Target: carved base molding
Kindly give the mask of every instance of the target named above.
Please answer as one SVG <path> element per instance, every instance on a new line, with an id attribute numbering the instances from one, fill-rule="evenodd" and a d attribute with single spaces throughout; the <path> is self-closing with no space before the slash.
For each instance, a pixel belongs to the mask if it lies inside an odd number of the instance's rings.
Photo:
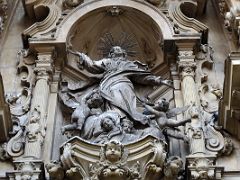
<path id="1" fill-rule="evenodd" d="M 217 166 L 216 163 L 216 156 L 214 156 L 208 155 L 210 156 L 204 155 L 190 155 L 186 157 L 187 165 L 186 164 L 188 176 L 189 180 L 190 179 L 198 180 L 209 179 L 219 180 L 222 179 L 222 174 L 224 170 L 224 167 Z"/>
<path id="2" fill-rule="evenodd" d="M 42 179 L 43 175 L 43 162 L 40 160 L 17 160 L 13 162 L 15 167 L 15 170 L 7 173 L 7 177 L 8 176 L 10 180 L 31 180 L 29 179 L 34 180 Z"/>

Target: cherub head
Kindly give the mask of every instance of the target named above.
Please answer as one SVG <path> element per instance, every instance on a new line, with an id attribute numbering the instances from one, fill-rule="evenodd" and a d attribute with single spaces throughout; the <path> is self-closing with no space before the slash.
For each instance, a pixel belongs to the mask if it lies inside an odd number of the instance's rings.
<path id="1" fill-rule="evenodd" d="M 93 92 L 87 99 L 86 97 L 86 102 L 90 108 L 97 108 L 101 107 L 103 103 L 103 99 L 99 93 L 98 91 L 93 91 Z"/>
<path id="2" fill-rule="evenodd" d="M 170 157 L 165 165 L 164 174 L 169 177 L 171 177 L 174 179 L 177 179 L 172 177 L 176 177 L 177 177 L 179 173 L 183 166 L 183 163 L 181 158 L 177 156 L 173 156 L 171 157 Z"/>
<path id="3" fill-rule="evenodd" d="M 111 131 L 114 127 L 116 125 L 113 119 L 111 118 L 113 117 L 107 116 L 102 119 L 101 120 L 100 124 L 103 130 L 104 129 L 106 131 Z"/>
<path id="4" fill-rule="evenodd" d="M 116 127 L 119 122 L 120 124 L 120 117 L 118 113 L 110 111 L 108 111 L 104 113 L 99 116 L 100 120 L 100 126 L 101 126 L 103 130 L 108 132 L 114 129 L 114 127 Z"/>
<path id="5" fill-rule="evenodd" d="M 155 102 L 154 104 L 154 108 L 157 110 L 166 112 L 167 110 L 168 112 L 169 107 L 169 103 L 165 98 L 161 98 L 161 99 Z"/>
<path id="6" fill-rule="evenodd" d="M 126 133 L 131 133 L 133 128 L 133 122 L 127 119 L 122 119 L 121 126 L 122 126 L 122 130 Z"/>
<path id="7" fill-rule="evenodd" d="M 112 163 L 115 163 L 121 160 L 123 153 L 124 149 L 123 151 L 123 146 L 120 142 L 116 141 L 112 140 L 114 141 L 111 141 L 105 144 L 104 149 L 104 154 L 106 159 Z"/>

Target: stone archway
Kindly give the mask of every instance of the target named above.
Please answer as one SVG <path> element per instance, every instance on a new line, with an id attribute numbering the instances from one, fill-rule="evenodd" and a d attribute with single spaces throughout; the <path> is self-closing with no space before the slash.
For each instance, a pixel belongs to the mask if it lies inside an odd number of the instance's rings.
<path id="1" fill-rule="evenodd" d="M 144 1 L 132 0 L 113 1 L 109 0 L 104 0 L 104 4 L 103 5 L 103 0 L 99 0 L 97 1 L 93 1 L 85 3 L 81 5 L 75 9 L 69 14 L 68 15 L 66 19 L 64 19 L 60 26 L 60 28 L 57 34 L 57 41 L 60 42 L 66 42 L 68 36 L 70 31 L 71 33 L 71 29 L 77 24 L 78 20 L 85 16 L 87 14 L 100 8 L 107 8 L 115 6 L 117 6 L 136 9 L 137 10 L 143 13 L 147 16 L 152 19 L 152 21 L 156 23 L 156 24 L 160 30 L 163 38 L 161 39 L 165 40 L 169 40 L 173 39 L 173 30 L 169 21 L 160 10 L 155 7 Z"/>

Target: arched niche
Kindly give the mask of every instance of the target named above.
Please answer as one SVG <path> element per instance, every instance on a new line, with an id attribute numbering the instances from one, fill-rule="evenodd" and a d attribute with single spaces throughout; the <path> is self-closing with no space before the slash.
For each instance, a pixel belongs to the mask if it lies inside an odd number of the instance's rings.
<path id="1" fill-rule="evenodd" d="M 75 50 L 86 53 L 93 59 L 101 59 L 102 56 L 98 49 L 98 40 L 107 33 L 111 33 L 115 40 L 119 40 L 122 33 L 125 33 L 131 36 L 131 40 L 136 41 L 136 46 L 132 49 L 137 52 L 133 58 L 129 57 L 131 59 L 136 59 L 144 63 L 148 64 L 155 73 L 161 75 L 160 71 L 166 72 L 166 63 L 164 63 L 164 58 L 163 45 L 165 40 L 173 40 L 173 31 L 170 23 L 163 13 L 155 7 L 143 1 L 130 0 L 114 1 L 104 0 L 104 5 L 102 0 L 86 2 L 78 7 L 65 17 L 59 26 L 56 42 L 66 43 L 70 42 Z M 74 68 L 75 64 L 72 62 L 65 62 L 66 65 Z"/>
<path id="2" fill-rule="evenodd" d="M 155 22 L 148 16 L 142 12 L 136 9 L 128 7 L 119 6 L 115 7 L 103 7 L 88 13 L 77 21 L 75 26 L 70 30 L 68 41 L 76 51 L 83 52 L 88 55 L 93 59 L 99 59 L 103 58 L 107 56 L 107 54 L 103 54 L 101 47 L 105 49 L 111 44 L 118 45 L 118 43 L 122 43 L 129 47 L 125 51 L 129 51 L 128 58 L 133 60 L 136 59 L 143 63 L 148 64 L 150 68 L 157 66 L 163 63 L 164 59 L 163 53 L 161 45 L 162 40 L 162 36 L 161 31 Z M 133 56 L 131 56 L 131 52 L 134 52 Z"/>
<path id="3" fill-rule="evenodd" d="M 162 35 L 162 39 L 165 40 L 170 40 L 174 39 L 172 26 L 167 18 L 159 9 L 152 5 L 144 1 L 138 0 L 123 0 L 119 1 L 105 0 L 95 0 L 87 2 L 86 2 L 79 6 L 70 13 L 67 16 L 61 23 L 60 27 L 57 33 L 57 41 L 60 42 L 66 42 L 67 38 L 71 32 L 72 28 L 74 28 L 80 19 L 89 13 L 102 8 L 108 9 L 110 7 L 119 7 L 132 8 L 141 12 L 147 16 L 152 19 L 152 21 L 156 23 L 156 24 L 160 30 L 160 32 Z M 93 24 L 96 22 L 92 22 Z"/>

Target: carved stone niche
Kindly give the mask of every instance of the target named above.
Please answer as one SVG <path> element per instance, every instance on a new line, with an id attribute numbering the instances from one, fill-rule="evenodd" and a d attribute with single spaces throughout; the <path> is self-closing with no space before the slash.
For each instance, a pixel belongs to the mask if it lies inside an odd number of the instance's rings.
<path id="1" fill-rule="evenodd" d="M 240 103 L 239 105 L 240 97 L 240 78 L 239 80 L 240 72 L 240 53 L 234 52 L 236 53 L 231 53 L 226 61 L 225 66 L 225 73 L 224 90 L 224 94 L 223 99 L 221 103 L 220 110 L 220 125 L 225 129 L 234 135 L 238 138 L 240 138 Z"/>
<path id="2" fill-rule="evenodd" d="M 10 110 L 8 104 L 5 102 L 4 91 L 2 79 L 1 73 L 0 75 L 0 126 L 2 130 L 0 132 L 0 142 L 3 142 L 7 140 L 9 136 L 8 135 L 9 132 L 12 128 L 12 124 L 10 116 Z"/>
<path id="3" fill-rule="evenodd" d="M 136 59 L 149 66 L 150 70 L 151 68 L 153 72 L 159 73 L 166 65 L 161 44 L 160 44 L 163 40 L 161 33 L 161 31 L 156 23 L 148 16 L 142 12 L 136 9 L 130 7 L 122 6 L 109 6 L 100 8 L 89 13 L 77 21 L 76 25 L 71 31 L 69 37 L 69 41 L 74 50 L 85 53 L 93 59 L 98 59 L 109 56 L 108 55 L 106 50 L 104 53 L 102 45 L 105 43 L 113 43 L 110 41 L 119 41 L 119 46 L 128 46 L 129 50 L 127 53 L 130 60 Z M 72 67 L 71 61 L 66 62 L 68 66 Z M 129 44 L 124 44 L 126 40 Z M 94 21 L 94 29 L 92 23 Z M 104 38 L 108 33 L 108 37 Z"/>

